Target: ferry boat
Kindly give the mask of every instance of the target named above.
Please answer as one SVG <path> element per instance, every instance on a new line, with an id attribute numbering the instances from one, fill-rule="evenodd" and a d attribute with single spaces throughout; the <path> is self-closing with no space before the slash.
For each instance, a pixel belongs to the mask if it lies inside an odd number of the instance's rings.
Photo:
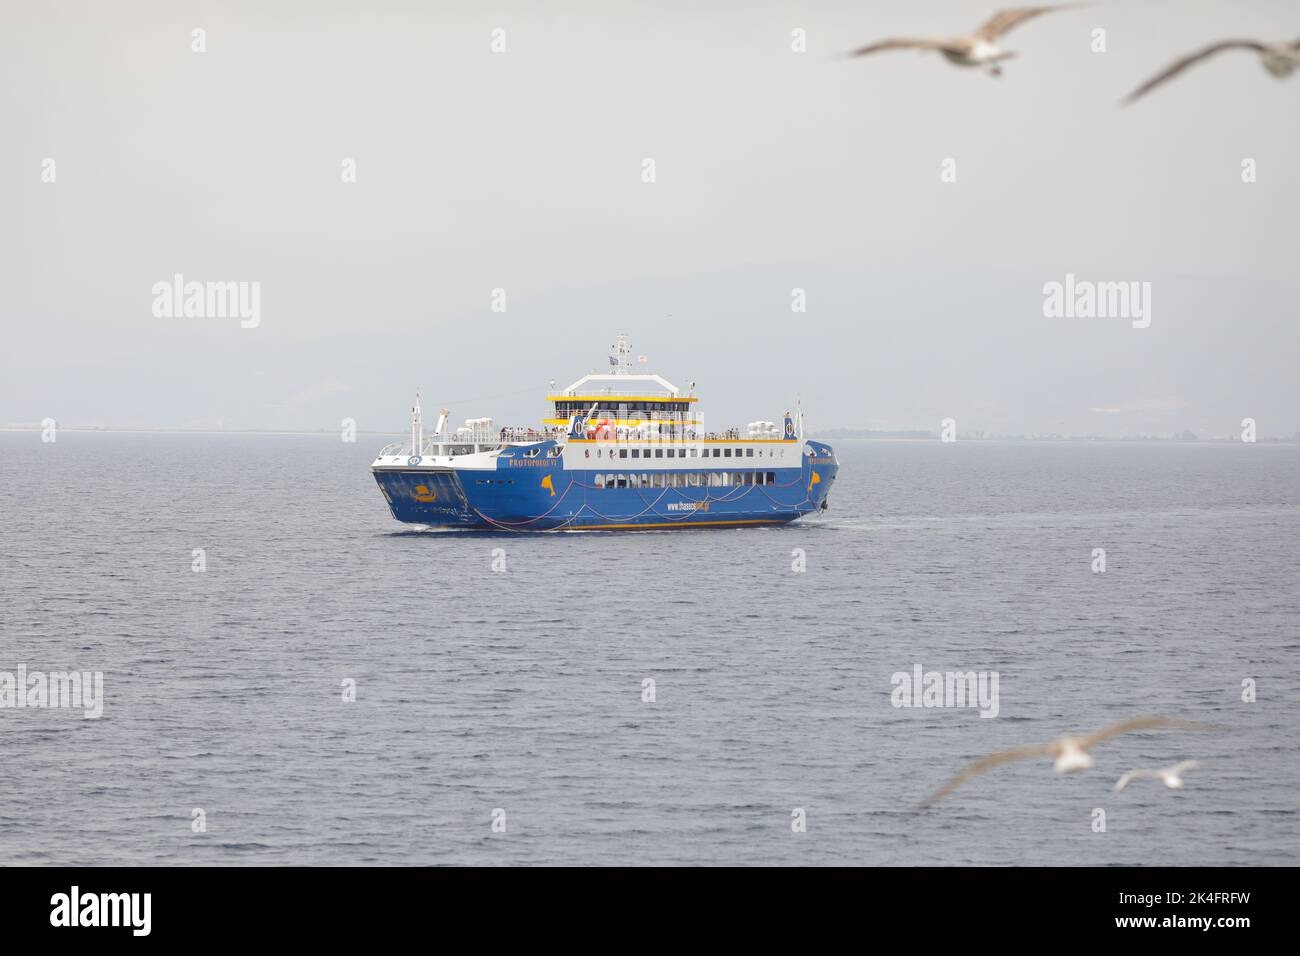
<path id="1" fill-rule="evenodd" d="M 825 508 L 839 467 L 830 445 L 803 437 L 802 412 L 786 413 L 781 427 L 770 421 L 750 421 L 745 431 L 706 432 L 700 418 L 693 383 L 687 393 L 660 376 L 635 372 L 629 339 L 621 334 L 612 348 L 608 373 L 586 375 L 547 399 L 554 407 L 541 428 L 496 428 L 491 418 L 470 419 L 452 431 L 444 408 L 431 435 L 424 435 L 419 395 L 413 408 L 411 440 L 385 446 L 372 464 L 372 472 L 395 520 L 429 527 L 511 531 L 636 530 L 783 524 Z"/>

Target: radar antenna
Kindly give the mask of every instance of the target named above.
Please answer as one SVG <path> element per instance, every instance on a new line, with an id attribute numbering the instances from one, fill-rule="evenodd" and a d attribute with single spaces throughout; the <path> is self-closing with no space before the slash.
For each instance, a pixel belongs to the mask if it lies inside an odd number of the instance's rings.
<path id="1" fill-rule="evenodd" d="M 620 375 L 630 374 L 632 366 L 632 351 L 626 334 L 619 334 L 616 343 L 612 346 L 609 361 L 613 374 Z"/>

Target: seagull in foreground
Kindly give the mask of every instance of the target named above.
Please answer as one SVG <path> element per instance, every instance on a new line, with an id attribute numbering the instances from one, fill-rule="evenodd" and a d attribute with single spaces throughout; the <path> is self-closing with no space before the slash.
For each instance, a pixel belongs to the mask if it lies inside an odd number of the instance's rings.
<path id="1" fill-rule="evenodd" d="M 1179 719 L 1157 716 L 1138 716 L 1106 727 L 1089 735 L 1081 736 L 1067 735 L 1047 743 L 1027 745 L 992 754 L 974 761 L 926 800 L 925 806 L 933 805 L 953 790 L 974 777 L 998 765 L 1026 758 L 1048 756 L 1053 757 L 1053 767 L 1057 773 L 1067 773 L 1092 768 L 1094 760 L 1089 752 L 1096 745 L 1121 734 L 1142 730 L 1166 728 L 1177 729 L 1203 729 L 1204 725 Z"/>
<path id="2" fill-rule="evenodd" d="M 1262 65 L 1274 76 L 1280 79 L 1288 76 L 1300 66 L 1300 40 L 1290 43 L 1268 44 L 1247 40 L 1228 40 L 1212 44 L 1180 59 L 1136 89 L 1121 101 L 1121 105 L 1130 104 L 1157 86 L 1171 79 L 1188 68 L 1225 50 L 1246 49 L 1254 51 L 1260 55 Z"/>
<path id="3" fill-rule="evenodd" d="M 1184 786 L 1182 775 L 1185 771 L 1199 767 L 1200 763 L 1195 760 L 1186 760 L 1169 767 L 1158 769 L 1151 769 L 1141 768 L 1129 771 L 1123 774 L 1113 787 L 1113 791 L 1121 791 L 1132 779 L 1161 779 L 1168 788 L 1179 789 Z"/>
<path id="4" fill-rule="evenodd" d="M 856 57 L 880 51 L 898 49 L 937 50 L 952 64 L 970 67 L 987 67 L 991 76 L 1001 76 L 1000 61 L 1014 57 L 1014 52 L 1001 50 L 994 42 L 1001 36 L 1025 21 L 1043 14 L 1084 5 L 1074 3 L 1061 5 L 1014 8 L 1000 11 L 973 33 L 956 37 L 919 39 L 897 38 L 880 41 L 853 51 L 847 56 Z"/>

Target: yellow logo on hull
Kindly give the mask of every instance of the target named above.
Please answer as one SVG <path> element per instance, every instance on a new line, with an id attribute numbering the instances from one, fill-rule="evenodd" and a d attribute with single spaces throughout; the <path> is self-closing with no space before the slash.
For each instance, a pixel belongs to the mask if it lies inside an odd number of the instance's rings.
<path id="1" fill-rule="evenodd" d="M 547 474 L 541 481 L 541 487 L 550 491 L 550 496 L 554 497 L 556 493 L 553 486 L 551 475 Z"/>
<path id="2" fill-rule="evenodd" d="M 436 492 L 431 491 L 426 485 L 416 485 L 414 498 L 417 502 L 426 503 L 436 502 Z"/>
<path id="3" fill-rule="evenodd" d="M 819 474 L 813 470 L 810 482 L 808 488 L 808 492 L 811 493 L 813 486 L 817 484 L 821 481 Z"/>

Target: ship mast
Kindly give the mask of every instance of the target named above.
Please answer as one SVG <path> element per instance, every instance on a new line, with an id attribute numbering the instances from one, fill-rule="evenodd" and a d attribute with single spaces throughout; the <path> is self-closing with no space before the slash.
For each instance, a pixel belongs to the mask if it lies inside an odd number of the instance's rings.
<path id="1" fill-rule="evenodd" d="M 616 342 L 612 347 L 610 358 L 610 364 L 612 368 L 612 374 L 621 375 L 630 374 L 632 362 L 631 355 L 631 348 L 626 334 L 619 334 Z"/>
<path id="2" fill-rule="evenodd" d="M 415 403 L 412 409 L 412 455 L 417 456 L 421 455 L 422 441 L 422 417 L 420 399 L 420 390 L 418 386 Z"/>

